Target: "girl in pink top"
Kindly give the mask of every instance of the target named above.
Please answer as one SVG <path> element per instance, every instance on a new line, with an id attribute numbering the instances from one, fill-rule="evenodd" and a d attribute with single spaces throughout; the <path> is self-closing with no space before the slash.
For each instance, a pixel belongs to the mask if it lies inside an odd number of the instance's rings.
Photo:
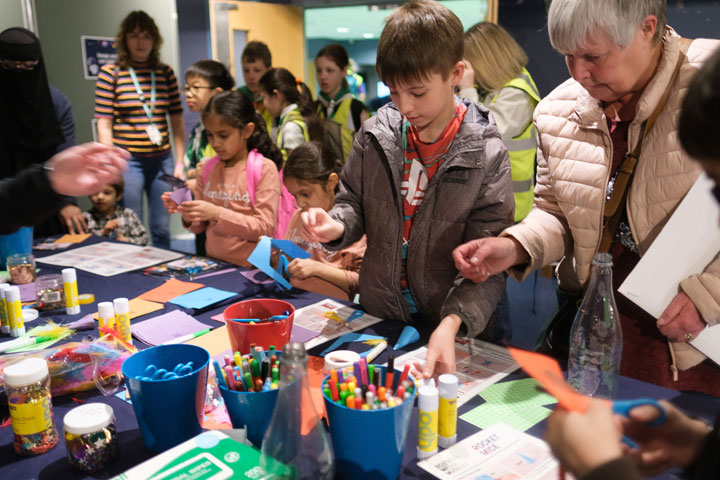
<path id="1" fill-rule="evenodd" d="M 170 213 L 181 213 L 184 226 L 194 233 L 205 231 L 207 235 L 206 249 L 209 256 L 241 266 L 252 266 L 246 261 L 261 235 L 270 236 L 276 224 L 280 189 L 280 183 L 276 165 L 281 163 L 283 156 L 268 136 L 264 121 L 256 113 L 252 103 L 244 94 L 234 91 L 220 92 L 209 100 L 202 117 L 209 142 L 217 154 L 206 166 L 203 174 L 198 176 L 192 201 L 186 201 L 179 205 L 172 200 L 169 192 L 163 195 L 163 202 Z M 247 184 L 247 164 L 249 159 L 262 162 L 259 178 L 255 178 L 252 185 Z M 256 157 L 258 151 L 262 158 Z"/>
<path id="2" fill-rule="evenodd" d="M 366 240 L 364 236 L 358 242 L 345 249 L 337 251 L 329 251 L 320 244 L 309 244 L 301 235 L 300 213 L 310 208 L 322 208 L 327 211 L 332 207 L 338 186 L 341 164 L 323 144 L 316 142 L 308 142 L 294 149 L 285 163 L 283 178 L 287 190 L 294 195 L 299 208 L 292 217 L 285 237 L 312 254 L 310 259 L 294 259 L 288 266 L 288 272 L 291 276 L 291 282 L 294 286 L 325 295 L 352 300 L 357 292 L 360 268 L 366 247 Z"/>

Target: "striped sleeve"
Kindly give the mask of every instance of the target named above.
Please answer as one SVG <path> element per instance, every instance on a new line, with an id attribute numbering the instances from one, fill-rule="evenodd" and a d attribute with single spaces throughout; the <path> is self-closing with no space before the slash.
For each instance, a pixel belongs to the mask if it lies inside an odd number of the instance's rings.
<path id="1" fill-rule="evenodd" d="M 97 78 L 95 92 L 95 118 L 113 118 L 113 102 L 115 97 L 113 76 L 114 65 L 106 65 L 101 68 Z"/>
<path id="2" fill-rule="evenodd" d="M 172 68 L 167 65 L 166 76 L 166 80 L 168 88 L 168 113 L 171 115 L 183 112 L 183 109 L 180 97 L 177 79 Z"/>

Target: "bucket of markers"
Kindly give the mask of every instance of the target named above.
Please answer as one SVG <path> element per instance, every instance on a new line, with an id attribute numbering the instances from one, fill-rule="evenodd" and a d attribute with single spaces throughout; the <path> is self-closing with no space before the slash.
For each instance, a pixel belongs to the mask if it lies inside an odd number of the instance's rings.
<path id="1" fill-rule="evenodd" d="M 208 352 L 204 348 L 187 344 L 172 344 L 152 347 L 135 353 L 123 362 L 122 369 L 130 395 L 134 412 L 146 447 L 153 451 L 160 452 L 177 445 L 201 433 L 204 410 L 204 403 L 210 357 Z"/>
<path id="2" fill-rule="evenodd" d="M 227 356 L 222 366 L 217 362 L 213 362 L 216 373 L 216 379 L 231 421 L 233 428 L 247 428 L 247 437 L 256 447 L 260 448 L 261 444 L 274 410 L 278 398 L 279 364 L 280 351 L 276 351 L 271 345 L 270 350 L 261 353 L 256 350 L 252 354 Z M 267 362 L 267 367 L 263 367 L 263 362 Z"/>
<path id="3" fill-rule="evenodd" d="M 345 480 L 384 479 L 396 479 L 400 472 L 404 449 L 417 389 L 413 378 L 408 374 L 409 367 L 403 371 L 395 370 L 389 376 L 385 367 L 367 364 L 363 360 L 346 369 L 333 370 L 323 380 L 323 396 L 339 477 Z"/>
<path id="4" fill-rule="evenodd" d="M 289 342 L 293 323 L 295 310 L 292 304 L 281 300 L 273 299 L 252 299 L 239 302 L 229 306 L 223 312 L 229 335 L 230 343 L 234 352 L 249 352 L 251 343 L 269 350 L 269 345 L 284 345 Z"/>

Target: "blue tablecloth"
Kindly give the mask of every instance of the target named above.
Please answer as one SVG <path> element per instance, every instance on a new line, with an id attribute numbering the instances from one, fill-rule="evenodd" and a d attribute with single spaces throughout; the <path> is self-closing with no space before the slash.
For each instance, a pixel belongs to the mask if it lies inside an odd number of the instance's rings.
<path id="1" fill-rule="evenodd" d="M 13 435 L 10 425 L 0 429 L 0 479 L 56 479 L 107 478 L 114 476 L 155 455 L 144 446 L 131 405 L 115 396 L 103 397 L 98 391 L 94 390 L 73 396 L 67 395 L 53 399 L 55 425 L 61 433 L 64 415 L 78 404 L 76 400 L 108 403 L 114 410 L 121 449 L 119 459 L 106 469 L 91 476 L 70 470 L 65 457 L 66 453 L 63 437 L 53 450 L 35 457 L 20 457 L 13 452 Z M 227 273 L 202 278 L 197 281 L 211 287 L 237 292 L 238 296 L 200 312 L 186 311 L 202 322 L 213 328 L 221 325 L 210 317 L 222 311 L 229 304 L 251 297 L 272 297 L 287 300 L 297 308 L 320 301 L 324 296 L 302 291 L 280 292 L 273 286 L 257 286 L 235 271 Z M 86 314 L 96 312 L 98 302 L 121 297 L 133 298 L 165 282 L 166 278 L 146 275 L 137 271 L 110 277 L 103 277 L 77 270 L 80 293 L 94 293 L 95 303 L 82 306 L 81 314 L 69 317 L 63 314 L 51 315 L 55 321 L 75 320 Z M 677 404 L 692 414 L 712 420 L 718 407 L 714 400 L 681 394 L 677 392 L 630 379 L 622 378 L 620 385 L 620 397 L 625 398 L 651 397 L 669 399 L 674 397 Z M 417 409 L 414 409 L 406 446 L 400 478 L 434 478 L 417 466 L 416 455 L 417 423 Z M 404 324 L 397 322 L 382 322 L 364 330 L 365 333 L 385 335 L 393 344 Z M 462 439 L 476 432 L 477 428 L 466 422 L 458 420 L 458 438 Z M 431 330 L 420 327 L 421 341 L 406 348 L 412 350 L 427 342 Z M 480 397 L 476 397 L 459 409 L 460 415 L 484 402 Z M 143 320 L 180 307 L 167 303 L 164 309 L 139 318 Z M 61 268 L 39 263 L 40 274 L 59 272 Z M 543 421 L 528 431 L 531 435 L 542 436 L 545 426 Z M 89 334 L 97 337 L 98 331 L 77 332 L 70 340 L 80 340 Z M 107 240 L 99 237 L 94 237 L 77 246 L 83 246 Z M 1 405 L 0 418 L 9 417 L 7 405 Z M 317 354 L 325 347 L 317 346 L 309 354 Z M 384 352 L 375 362 L 382 363 L 387 360 Z M 134 339 L 135 345 L 142 349 L 148 346 Z M 524 377 L 519 372 L 510 376 L 510 380 Z M 38 258 L 55 252 L 35 252 Z M 672 478 L 667 475 L 656 478 Z M 41 317 L 50 316 L 44 312 Z M 185 276 L 180 280 L 190 280 Z M 5 336 L 0 341 L 9 340 Z"/>

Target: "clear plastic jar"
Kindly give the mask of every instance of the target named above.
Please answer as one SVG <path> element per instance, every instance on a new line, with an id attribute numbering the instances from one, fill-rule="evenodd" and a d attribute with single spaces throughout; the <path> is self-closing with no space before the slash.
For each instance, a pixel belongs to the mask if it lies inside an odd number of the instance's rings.
<path id="1" fill-rule="evenodd" d="M 31 254 L 15 254 L 7 257 L 6 263 L 7 269 L 11 279 L 11 283 L 17 285 L 29 284 L 36 280 L 36 270 L 34 256 Z"/>
<path id="2" fill-rule="evenodd" d="M 118 454 L 118 439 L 112 406 L 101 403 L 90 403 L 74 408 L 64 418 L 64 435 L 67 452 L 67 458 L 71 467 L 83 472 L 95 472 L 104 468 L 115 460 Z"/>
<path id="3" fill-rule="evenodd" d="M 8 366 L 3 371 L 5 385 L 14 437 L 14 451 L 18 454 L 27 456 L 41 454 L 51 450 L 58 442 L 58 434 L 53 422 L 53 417 L 48 366 L 45 360 L 40 358 L 28 358 Z"/>
<path id="4" fill-rule="evenodd" d="M 58 310 L 65 307 L 65 299 L 62 276 L 59 274 L 50 274 L 38 276 L 36 280 L 36 290 L 38 309 L 44 311 Z"/>

